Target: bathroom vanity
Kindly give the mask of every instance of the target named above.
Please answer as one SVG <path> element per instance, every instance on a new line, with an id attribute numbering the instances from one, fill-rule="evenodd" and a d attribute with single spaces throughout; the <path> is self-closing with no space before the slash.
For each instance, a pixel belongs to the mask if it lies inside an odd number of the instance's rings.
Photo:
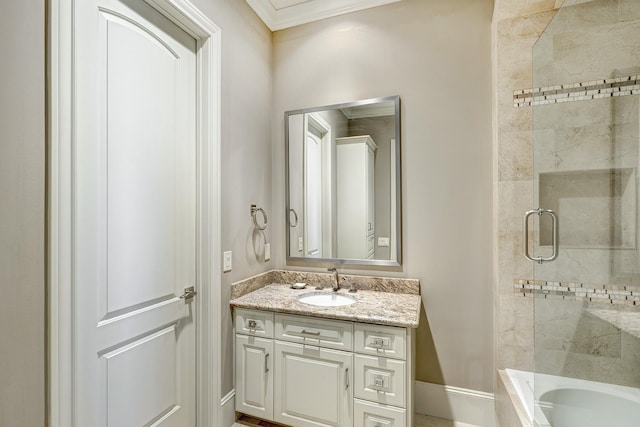
<path id="1" fill-rule="evenodd" d="M 269 285 L 263 288 L 231 301 L 234 311 L 235 330 L 236 410 L 245 414 L 295 427 L 329 426 L 340 427 L 407 427 L 412 425 L 415 335 L 420 309 L 420 296 L 387 292 L 361 291 L 351 295 L 344 289 L 338 293 L 354 297 L 356 302 L 343 306 L 313 306 L 299 301 L 301 295 L 318 293 L 309 290 L 295 291 L 284 285 Z M 319 293 L 330 295 L 333 291 L 328 289 Z"/>

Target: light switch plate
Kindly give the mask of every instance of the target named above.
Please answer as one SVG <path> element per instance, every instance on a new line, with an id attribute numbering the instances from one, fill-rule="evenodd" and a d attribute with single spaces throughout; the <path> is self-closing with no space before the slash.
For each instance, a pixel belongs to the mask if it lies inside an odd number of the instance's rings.
<path id="1" fill-rule="evenodd" d="M 264 249 L 264 254 L 265 262 L 270 260 L 271 256 L 270 249 L 270 243 L 266 243 Z"/>
<path id="2" fill-rule="evenodd" d="M 224 252 L 223 261 L 223 272 L 227 272 L 232 270 L 232 251 L 226 251 Z"/>
<path id="3" fill-rule="evenodd" d="M 381 247 L 389 247 L 390 245 L 390 239 L 387 237 L 379 237 L 378 240 L 378 246 Z"/>

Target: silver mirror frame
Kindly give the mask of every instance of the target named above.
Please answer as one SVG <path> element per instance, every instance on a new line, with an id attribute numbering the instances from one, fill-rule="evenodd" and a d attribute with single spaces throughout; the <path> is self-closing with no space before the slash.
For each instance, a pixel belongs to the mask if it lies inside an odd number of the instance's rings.
<path id="1" fill-rule="evenodd" d="M 286 264 L 315 267 L 338 266 L 355 268 L 372 267 L 402 267 L 402 199 L 401 142 L 400 97 L 396 95 L 331 105 L 294 110 L 285 112 L 284 128 L 285 140 L 285 186 L 286 190 L 285 201 L 286 257 Z M 317 258 L 295 257 L 291 256 L 290 237 L 290 186 L 289 157 L 289 116 L 328 110 L 348 108 L 383 102 L 394 102 L 395 116 L 396 160 L 396 225 L 396 260 L 341 259 L 337 258 Z"/>

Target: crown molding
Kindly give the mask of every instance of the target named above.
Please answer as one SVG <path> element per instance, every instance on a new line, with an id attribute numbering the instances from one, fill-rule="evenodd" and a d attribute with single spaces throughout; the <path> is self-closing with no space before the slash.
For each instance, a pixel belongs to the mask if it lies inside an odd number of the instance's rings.
<path id="1" fill-rule="evenodd" d="M 402 0 L 309 0 L 302 3 L 294 4 L 290 6 L 276 9 L 269 0 L 245 0 L 263 21 L 271 31 L 275 31 L 323 19 L 396 2 Z"/>

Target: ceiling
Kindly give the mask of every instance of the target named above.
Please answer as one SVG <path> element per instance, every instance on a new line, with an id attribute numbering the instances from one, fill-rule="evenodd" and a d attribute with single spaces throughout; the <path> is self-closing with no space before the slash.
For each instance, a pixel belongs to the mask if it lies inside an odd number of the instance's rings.
<path id="1" fill-rule="evenodd" d="M 402 0 L 246 0 L 247 2 L 270 29 L 274 31 L 356 11 L 370 8 L 396 2 Z"/>

